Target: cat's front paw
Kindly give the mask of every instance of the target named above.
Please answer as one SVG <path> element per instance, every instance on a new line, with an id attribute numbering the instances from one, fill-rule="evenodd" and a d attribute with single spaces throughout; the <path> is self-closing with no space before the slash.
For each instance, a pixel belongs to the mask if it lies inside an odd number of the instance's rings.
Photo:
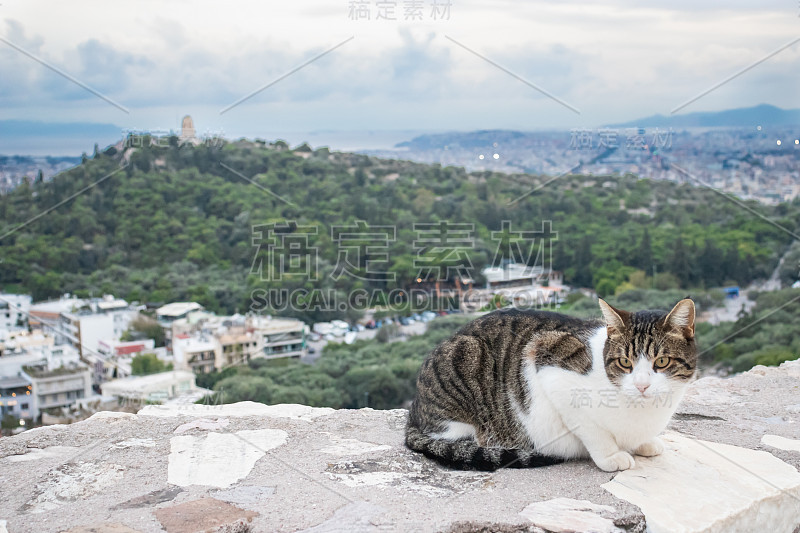
<path id="1" fill-rule="evenodd" d="M 619 451 L 600 460 L 594 460 L 598 467 L 607 472 L 612 472 L 630 469 L 635 466 L 634 458 L 627 451 Z"/>
<path id="2" fill-rule="evenodd" d="M 660 455 L 665 450 L 663 442 L 657 437 L 650 440 L 645 442 L 635 449 L 634 453 L 641 456 L 650 457 Z"/>

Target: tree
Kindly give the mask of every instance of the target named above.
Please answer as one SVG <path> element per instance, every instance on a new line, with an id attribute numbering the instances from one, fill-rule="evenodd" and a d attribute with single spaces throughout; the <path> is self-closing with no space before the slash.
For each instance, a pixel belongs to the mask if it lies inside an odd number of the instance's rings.
<path id="1" fill-rule="evenodd" d="M 159 359 L 155 353 L 144 353 L 133 358 L 131 365 L 131 371 L 133 375 L 142 376 L 166 371 L 172 368 L 171 364 L 168 365 Z"/>
<path id="2" fill-rule="evenodd" d="M 153 339 L 156 347 L 165 346 L 165 331 L 157 321 L 149 317 L 143 315 L 139 315 L 132 320 L 127 331 L 123 335 L 122 340 L 126 341 L 146 339 Z"/>
<path id="3" fill-rule="evenodd" d="M 673 251 L 669 265 L 669 271 L 676 275 L 680 280 L 682 288 L 688 286 L 691 276 L 691 270 L 687 253 L 682 237 L 678 236 L 673 246 Z"/>
<path id="4" fill-rule="evenodd" d="M 722 271 L 724 274 L 724 282 L 728 282 L 733 281 L 737 283 L 741 282 L 740 280 L 745 281 L 740 264 L 739 252 L 736 246 L 731 246 L 726 252 L 722 261 Z"/>
<path id="5" fill-rule="evenodd" d="M 354 175 L 356 186 L 363 187 L 366 183 L 367 177 L 363 167 L 359 166 L 355 171 L 355 175 Z"/>
<path id="6" fill-rule="evenodd" d="M 581 240 L 574 257 L 575 279 L 573 280 L 574 284 L 583 287 L 587 287 L 591 286 L 593 277 L 591 268 L 592 258 L 591 239 L 589 235 L 584 235 Z"/>
<path id="7" fill-rule="evenodd" d="M 633 266 L 634 266 L 646 272 L 651 272 L 653 260 L 652 257 L 652 245 L 650 235 L 648 230 L 645 226 L 643 234 L 633 259 Z"/>
<path id="8" fill-rule="evenodd" d="M 723 255 L 720 249 L 714 243 L 711 239 L 706 239 L 704 247 L 697 260 L 702 279 L 708 286 L 716 286 L 720 285 L 725 281 L 723 259 Z"/>
<path id="9" fill-rule="evenodd" d="M 376 335 L 377 340 L 382 343 L 386 343 L 395 338 L 399 337 L 401 334 L 401 330 L 400 326 L 395 323 L 390 323 L 382 326 L 378 331 Z"/>

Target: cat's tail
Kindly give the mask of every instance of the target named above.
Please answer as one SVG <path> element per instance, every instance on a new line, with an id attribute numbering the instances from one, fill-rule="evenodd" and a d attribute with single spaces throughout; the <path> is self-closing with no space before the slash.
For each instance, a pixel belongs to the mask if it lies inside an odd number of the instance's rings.
<path id="1" fill-rule="evenodd" d="M 502 468 L 527 468 L 547 466 L 565 462 L 562 458 L 546 456 L 531 450 L 488 447 L 480 447 L 473 438 L 453 440 L 436 439 L 423 432 L 417 427 L 410 424 L 406 426 L 406 445 L 411 449 L 439 462 L 448 467 L 461 470 L 469 470 L 492 471 Z"/>

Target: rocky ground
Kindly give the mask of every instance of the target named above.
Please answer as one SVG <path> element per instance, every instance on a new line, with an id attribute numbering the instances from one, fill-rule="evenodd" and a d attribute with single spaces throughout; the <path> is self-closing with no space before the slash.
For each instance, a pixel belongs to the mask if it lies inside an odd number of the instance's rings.
<path id="1" fill-rule="evenodd" d="M 100 413 L 81 423 L 36 429 L 0 441 L 0 532 L 193 532 L 197 531 L 424 532 L 599 531 L 603 532 L 740 531 L 797 532 L 800 515 L 800 360 L 774 368 L 759 367 L 730 379 L 704 378 L 693 384 L 665 437 L 667 452 L 653 459 L 637 458 L 636 468 L 618 474 L 606 473 L 584 461 L 531 470 L 503 470 L 493 473 L 449 471 L 407 450 L 402 443 L 406 411 L 340 411 L 288 405 L 275 406 L 247 403 L 219 406 L 147 407 L 137 414 Z"/>

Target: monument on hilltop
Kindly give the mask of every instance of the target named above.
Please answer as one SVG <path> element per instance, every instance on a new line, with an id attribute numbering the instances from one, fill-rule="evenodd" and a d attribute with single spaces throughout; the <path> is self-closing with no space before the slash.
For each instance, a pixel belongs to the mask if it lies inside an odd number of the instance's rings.
<path id="1" fill-rule="evenodd" d="M 179 138 L 180 144 L 189 143 L 195 145 L 200 144 L 201 141 L 196 137 L 196 131 L 194 126 L 193 121 L 190 115 L 186 115 L 182 120 L 181 131 Z"/>

